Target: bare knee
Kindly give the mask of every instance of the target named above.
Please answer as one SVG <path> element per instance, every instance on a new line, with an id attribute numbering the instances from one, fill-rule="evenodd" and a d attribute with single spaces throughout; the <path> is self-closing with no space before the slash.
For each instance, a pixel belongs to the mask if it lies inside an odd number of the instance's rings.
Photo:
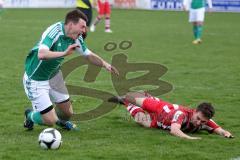
<path id="1" fill-rule="evenodd" d="M 58 119 L 56 117 L 44 116 L 43 117 L 43 121 L 45 125 L 51 126 L 55 125 Z"/>
<path id="2" fill-rule="evenodd" d="M 141 125 L 145 127 L 148 127 L 148 129 L 151 125 L 151 118 L 149 114 L 146 114 L 142 112 L 137 113 L 134 117 L 135 122 L 136 122 Z"/>
<path id="3" fill-rule="evenodd" d="M 48 119 L 46 120 L 45 118 L 44 123 L 45 125 L 52 126 L 56 124 L 57 120 L 53 119 Z"/>
<path id="4" fill-rule="evenodd" d="M 53 109 L 47 113 L 43 114 L 42 113 L 43 122 L 45 125 L 52 126 L 56 124 L 54 123 L 56 123 L 58 119 L 56 113 L 55 114 L 55 109 Z"/>

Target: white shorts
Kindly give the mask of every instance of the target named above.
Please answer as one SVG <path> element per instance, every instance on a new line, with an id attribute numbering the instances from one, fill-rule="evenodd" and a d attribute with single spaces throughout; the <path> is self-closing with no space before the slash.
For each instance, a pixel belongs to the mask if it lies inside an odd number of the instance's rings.
<path id="1" fill-rule="evenodd" d="M 44 81 L 39 81 L 33 80 L 28 78 L 27 74 L 25 72 L 23 79 L 23 83 L 26 95 L 27 95 L 28 99 L 32 102 L 32 106 L 34 110 L 39 112 L 43 111 L 52 105 L 52 103 L 60 103 L 65 101 L 69 99 L 69 95 L 62 76 L 62 72 L 60 70 L 52 79 Z"/>
<path id="2" fill-rule="evenodd" d="M 189 14 L 189 22 L 203 22 L 204 21 L 205 9 L 206 8 L 201 8 L 197 9 L 190 9 Z"/>

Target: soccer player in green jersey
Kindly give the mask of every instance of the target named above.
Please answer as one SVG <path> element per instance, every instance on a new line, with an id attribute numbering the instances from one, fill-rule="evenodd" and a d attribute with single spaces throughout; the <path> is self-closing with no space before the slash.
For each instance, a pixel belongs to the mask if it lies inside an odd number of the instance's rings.
<path id="1" fill-rule="evenodd" d="M 185 0 L 183 2 L 183 9 L 187 11 L 190 5 L 189 16 L 189 22 L 193 24 L 193 29 L 194 41 L 191 43 L 195 44 L 199 44 L 203 41 L 201 39 L 202 35 L 204 19 L 205 14 L 206 0 Z M 207 0 L 208 1 L 208 5 L 210 10 L 212 9 L 212 2 L 211 0 Z"/>
<path id="2" fill-rule="evenodd" d="M 92 64 L 105 68 L 112 73 L 118 74 L 118 70 L 88 49 L 81 35 L 86 32 L 86 27 L 87 17 L 79 10 L 75 9 L 75 10 L 68 12 L 65 18 L 65 22 L 57 22 L 46 29 L 42 35 L 40 40 L 32 49 L 26 58 L 25 67 L 25 71 L 23 79 L 24 89 L 29 100 L 31 101 L 33 109 L 29 109 L 25 110 L 25 118 L 24 127 L 29 130 L 33 129 L 34 124 L 45 125 L 51 126 L 55 124 L 68 130 L 76 129 L 76 126 L 68 120 L 73 115 L 73 111 L 68 92 L 64 82 L 60 68 L 61 63 L 64 59 L 65 56 L 72 54 L 75 50 L 84 56 Z M 53 103 L 56 104 L 56 108 L 61 111 L 63 118 L 55 112 L 55 108 L 53 107 Z"/>

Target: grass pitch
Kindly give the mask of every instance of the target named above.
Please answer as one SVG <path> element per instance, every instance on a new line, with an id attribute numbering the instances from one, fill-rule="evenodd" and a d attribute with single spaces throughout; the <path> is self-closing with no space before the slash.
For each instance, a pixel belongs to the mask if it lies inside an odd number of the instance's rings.
<path id="1" fill-rule="evenodd" d="M 62 20 L 68 9 L 7 9 L 1 14 L 0 27 L 0 35 L 1 39 L 0 46 L 0 66 L 1 70 L 0 79 L 1 88 L 0 93 L 0 115 L 1 119 L 0 126 L 0 159 L 4 160 L 45 159 L 69 160 L 84 159 L 146 159 L 197 160 L 210 159 L 227 160 L 240 158 L 239 128 L 240 84 L 240 68 L 239 61 L 240 23 L 238 13 L 215 13 L 207 14 L 203 34 L 203 45 L 192 45 L 192 27 L 187 21 L 187 13 L 181 12 L 148 11 L 136 10 L 112 10 L 112 26 L 113 34 L 105 34 L 103 22 L 99 25 L 94 33 L 88 33 L 87 44 L 91 49 L 110 62 L 113 56 L 122 53 L 127 55 L 129 63 L 157 63 L 165 66 L 169 69 L 160 79 L 169 82 L 175 88 L 170 92 L 159 97 L 174 103 L 183 104 L 193 107 L 201 101 L 210 101 L 215 105 L 216 113 L 214 120 L 233 133 L 236 138 L 232 139 L 227 139 L 214 135 L 210 135 L 204 131 L 195 135 L 202 137 L 202 140 L 185 140 L 171 136 L 165 131 L 154 129 L 146 129 L 135 124 L 123 107 L 119 106 L 109 113 L 97 119 L 84 122 L 76 122 L 81 127 L 81 132 L 69 132 L 61 130 L 63 141 L 61 149 L 54 151 L 44 151 L 39 148 L 37 141 L 38 134 L 45 128 L 37 125 L 31 133 L 23 130 L 23 112 L 25 107 L 30 105 L 25 95 L 22 84 L 22 79 L 25 58 L 28 52 L 39 39 L 44 29 L 53 23 Z M 67 84 L 89 87 L 114 94 L 118 94 L 112 84 L 110 74 L 102 70 L 94 83 L 83 82 L 83 76 L 86 68 L 82 67 L 71 74 L 67 79 Z M 72 96 L 75 111 L 79 113 L 90 110 L 100 104 L 101 100 L 82 96 Z M 104 51 L 104 45 L 109 42 L 114 42 L 118 44 L 126 39 L 132 42 L 132 47 L 127 50 L 122 50 L 118 47 L 113 51 Z M 149 86 L 144 86 L 137 89 L 145 89 Z M 74 57 L 70 56 L 66 61 Z"/>

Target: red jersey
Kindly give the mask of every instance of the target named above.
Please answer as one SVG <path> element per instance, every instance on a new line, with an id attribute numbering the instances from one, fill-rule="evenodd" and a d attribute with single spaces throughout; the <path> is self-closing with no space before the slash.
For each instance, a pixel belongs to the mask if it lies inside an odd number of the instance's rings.
<path id="1" fill-rule="evenodd" d="M 172 122 L 173 123 L 177 123 L 181 125 L 181 130 L 185 132 L 195 132 L 199 130 L 204 129 L 210 132 L 213 132 L 213 130 L 219 127 L 214 121 L 210 119 L 206 124 L 195 127 L 191 122 L 191 118 L 193 114 L 195 111 L 194 109 L 190 109 L 186 107 L 175 104 L 173 104 L 169 103 L 157 98 L 146 98 L 143 103 L 142 109 L 148 112 L 150 115 L 152 119 L 151 127 L 156 128 L 169 129 L 170 131 L 171 127 Z"/>

